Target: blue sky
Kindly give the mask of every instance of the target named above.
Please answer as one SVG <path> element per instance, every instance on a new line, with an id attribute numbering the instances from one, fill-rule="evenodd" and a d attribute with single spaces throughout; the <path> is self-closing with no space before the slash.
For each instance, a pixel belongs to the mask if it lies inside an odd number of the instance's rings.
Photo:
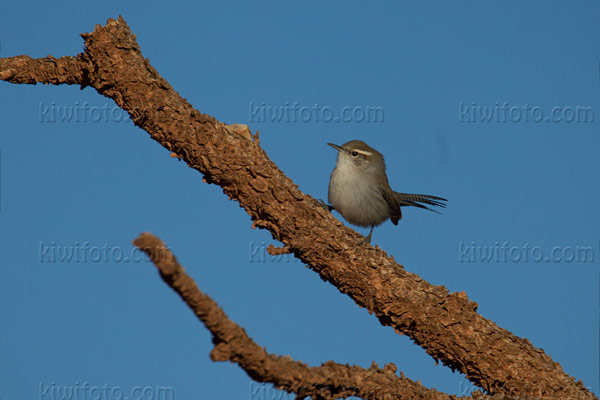
<path id="1" fill-rule="evenodd" d="M 398 227 L 388 222 L 374 230 L 373 240 L 407 268 L 430 282 L 467 293 L 484 316 L 545 350 L 565 371 L 599 394 L 600 184 L 599 92 L 599 4 L 590 2 L 356 2 L 180 2 L 64 2 L 59 6 L 38 0 L 32 4 L 7 2 L 0 17 L 0 56 L 77 55 L 83 48 L 79 34 L 122 14 L 152 65 L 197 109 L 227 123 L 245 123 L 260 133 L 262 148 L 302 190 L 317 198 L 326 198 L 328 181 L 337 154 L 325 143 L 361 139 L 385 154 L 391 186 L 398 191 L 440 195 L 450 200 L 443 215 L 408 209 Z M 267 231 L 251 229 L 250 217 L 215 186 L 202 183 L 201 176 L 174 158 L 122 115 L 111 100 L 74 86 L 24 86 L 0 83 L 0 239 L 3 263 L 0 285 L 0 399 L 57 398 L 57 387 L 119 389 L 132 398 L 158 398 L 159 388 L 170 388 L 177 398 L 292 398 L 252 381 L 237 365 L 210 362 L 211 335 L 158 276 L 153 266 L 132 250 L 131 240 L 145 230 L 165 240 L 191 275 L 255 341 L 272 352 L 316 365 L 328 360 L 365 366 L 394 362 L 406 376 L 448 393 L 465 394 L 472 388 L 463 376 L 435 363 L 423 350 L 378 321 L 296 260 L 286 257 L 275 261 L 263 250 L 273 241 Z M 263 111 L 292 112 L 297 107 L 297 121 L 261 117 Z M 59 259 L 62 249 L 75 250 L 81 258 Z M 360 116 L 375 108 L 383 117 L 369 121 Z"/>

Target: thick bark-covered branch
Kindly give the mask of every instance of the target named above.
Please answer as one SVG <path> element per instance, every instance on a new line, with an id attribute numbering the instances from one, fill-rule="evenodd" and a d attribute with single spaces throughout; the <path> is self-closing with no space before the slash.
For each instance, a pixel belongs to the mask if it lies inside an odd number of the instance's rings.
<path id="1" fill-rule="evenodd" d="M 286 251 L 290 251 L 327 281 L 378 317 L 380 322 L 411 338 L 436 360 L 464 373 L 472 382 L 492 394 L 554 398 L 595 398 L 584 386 L 562 371 L 561 366 L 527 340 L 517 337 L 476 313 L 477 304 L 468 300 L 464 293 L 449 293 L 444 286 L 435 286 L 406 271 L 382 250 L 368 246 L 356 246 L 360 238 L 356 232 L 344 226 L 311 197 L 300 192 L 295 184 L 279 170 L 259 146 L 257 138 L 228 129 L 225 124 L 197 111 L 165 81 L 142 55 L 138 45 L 124 20 L 108 20 L 105 26 L 96 26 L 94 32 L 82 35 L 87 49 L 75 59 L 69 57 L 34 60 L 24 56 L 0 59 L 0 78 L 13 83 L 66 83 L 94 87 L 99 93 L 112 99 L 129 114 L 135 124 L 149 133 L 151 137 L 204 175 L 205 181 L 220 185 L 229 198 L 236 200 L 251 216 L 254 226 L 268 229 L 275 239 L 284 243 Z"/>
<path id="2" fill-rule="evenodd" d="M 164 281 L 181 297 L 212 334 L 214 347 L 210 357 L 214 361 L 228 361 L 236 363 L 245 370 L 248 375 L 257 382 L 272 383 L 276 388 L 297 394 L 299 399 L 309 396 L 315 399 L 334 399 L 352 396 L 373 400 L 414 398 L 448 400 L 455 397 L 425 387 L 403 376 L 399 377 L 395 374 L 397 368 L 391 363 L 380 369 L 374 363 L 370 369 L 327 362 L 318 367 L 310 367 L 301 362 L 292 360 L 290 356 L 279 356 L 268 353 L 264 348 L 257 345 L 246 333 L 244 329 L 229 319 L 225 313 L 214 300 L 199 290 L 194 281 L 177 261 L 175 257 L 159 238 L 149 233 L 143 233 L 132 243 L 149 255 Z"/>

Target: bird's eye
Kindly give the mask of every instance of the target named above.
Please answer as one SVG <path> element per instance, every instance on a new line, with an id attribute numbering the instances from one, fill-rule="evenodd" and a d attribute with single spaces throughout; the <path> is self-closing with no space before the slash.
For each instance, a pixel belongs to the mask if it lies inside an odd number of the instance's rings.
<path id="1" fill-rule="evenodd" d="M 358 153 L 356 151 L 352 151 L 351 155 L 354 157 L 358 156 Z"/>

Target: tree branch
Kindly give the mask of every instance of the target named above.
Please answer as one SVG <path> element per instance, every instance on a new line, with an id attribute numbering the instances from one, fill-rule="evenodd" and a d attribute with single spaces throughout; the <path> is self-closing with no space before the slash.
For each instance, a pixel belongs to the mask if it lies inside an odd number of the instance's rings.
<path id="1" fill-rule="evenodd" d="M 596 398 L 582 384 L 562 371 L 561 366 L 527 340 L 517 337 L 476 313 L 477 304 L 468 300 L 464 293 L 449 293 L 444 286 L 435 286 L 406 271 L 382 250 L 368 246 L 356 246 L 360 236 L 337 220 L 311 197 L 300 192 L 295 184 L 279 170 L 259 146 L 255 138 L 226 128 L 225 124 L 197 111 L 171 87 L 143 57 L 136 41 L 125 21 L 120 17 L 102 26 L 97 25 L 92 33 L 82 35 L 87 49 L 75 59 L 70 57 L 34 59 L 24 56 L 0 59 L 0 79 L 15 83 L 66 83 L 92 87 L 127 111 L 135 124 L 149 133 L 151 137 L 204 175 L 205 182 L 218 184 L 229 198 L 237 200 L 253 219 L 253 227 L 265 228 L 290 251 L 313 270 L 379 319 L 382 324 L 408 336 L 436 360 L 463 373 L 475 384 L 492 394 L 554 398 Z"/>
<path id="2" fill-rule="evenodd" d="M 420 398 L 447 400 L 455 397 L 425 387 L 403 376 L 395 376 L 396 368 L 394 364 L 387 364 L 382 370 L 374 363 L 368 370 L 359 367 L 326 362 L 319 367 L 309 367 L 304 363 L 292 360 L 290 356 L 279 356 L 268 353 L 265 349 L 257 345 L 246 333 L 244 329 L 229 319 L 225 313 L 214 300 L 199 290 L 194 281 L 177 261 L 175 257 L 160 239 L 150 233 L 143 233 L 132 243 L 137 247 L 149 255 L 163 279 L 184 301 L 212 334 L 214 347 L 210 357 L 214 361 L 229 361 L 237 364 L 244 369 L 249 376 L 257 382 L 272 383 L 276 388 L 297 394 L 299 399 L 310 396 L 314 399 L 334 399 L 342 397 L 357 396 L 366 399 L 379 400 L 383 399 Z"/>

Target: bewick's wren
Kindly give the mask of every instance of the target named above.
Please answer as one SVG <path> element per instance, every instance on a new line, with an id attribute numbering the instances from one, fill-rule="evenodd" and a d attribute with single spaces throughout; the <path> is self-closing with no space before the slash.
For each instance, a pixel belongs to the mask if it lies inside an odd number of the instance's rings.
<path id="1" fill-rule="evenodd" d="M 349 223 L 363 227 L 372 227 L 364 242 L 370 242 L 373 228 L 381 224 L 389 218 L 395 226 L 402 217 L 401 206 L 413 206 L 437 212 L 420 203 L 435 206 L 444 207 L 446 199 L 435 196 L 394 192 L 389 185 L 383 155 L 360 140 L 352 140 L 340 146 L 331 143 L 327 143 L 338 151 L 337 163 L 331 174 L 328 193 L 329 207 L 338 211 Z"/>

